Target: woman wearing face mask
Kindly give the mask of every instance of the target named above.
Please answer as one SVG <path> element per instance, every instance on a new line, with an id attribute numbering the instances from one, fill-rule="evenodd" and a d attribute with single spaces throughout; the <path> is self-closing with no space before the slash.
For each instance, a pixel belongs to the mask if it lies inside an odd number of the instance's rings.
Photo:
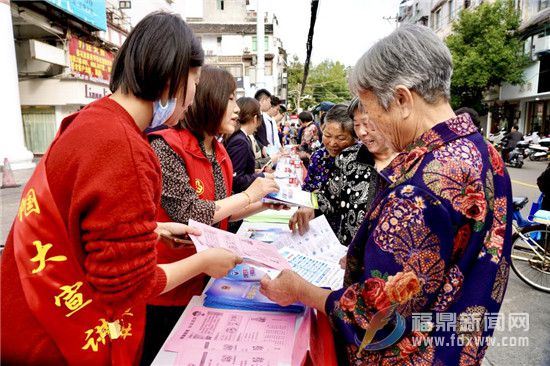
<path id="1" fill-rule="evenodd" d="M 240 193 L 231 196 L 233 181 L 233 170 L 231 160 L 224 147 L 215 137 L 221 135 L 232 134 L 236 128 L 239 110 L 235 99 L 236 84 L 232 74 L 220 68 L 205 66 L 202 70 L 200 81 L 194 101 L 178 128 L 154 132 L 149 135 L 152 147 L 159 159 L 162 171 L 163 185 L 159 221 L 171 221 L 186 223 L 191 219 L 226 230 L 228 226 L 228 221 L 236 221 L 265 208 L 260 201 L 266 194 L 278 191 L 278 187 L 273 179 L 256 178 L 248 188 Z M 193 279 L 171 291 L 149 302 L 147 313 L 147 323 L 145 351 L 142 365 L 152 361 L 192 296 L 201 294 L 205 284 L 205 279 L 203 275 Z M 168 262 L 187 257 L 195 253 L 194 247 L 171 248 L 159 241 L 158 250 L 160 263 Z"/>
<path id="2" fill-rule="evenodd" d="M 156 246 L 159 233 L 180 234 L 199 233 L 181 224 L 171 223 L 157 224 L 157 211 L 161 190 L 160 164 L 142 132 L 152 124 L 174 124 L 191 102 L 203 59 L 202 50 L 187 25 L 179 16 L 161 12 L 148 15 L 135 27 L 119 51 L 113 65 L 110 88 L 114 93 L 92 103 L 80 111 L 64 119 L 57 136 L 37 167 L 23 192 L 21 208 L 8 237 L 2 257 L 1 271 L 2 301 L 1 357 L 4 364 L 50 365 L 63 364 L 122 365 L 135 364 L 139 358 L 143 336 L 146 301 L 205 271 L 212 276 L 221 277 L 241 259 L 226 250 L 213 250 L 173 263 L 157 265 Z"/>
<path id="3" fill-rule="evenodd" d="M 303 235 L 309 228 L 308 222 L 317 215 L 325 214 L 337 236 L 342 244 L 348 246 L 363 220 L 365 213 L 369 210 L 372 201 L 380 189 L 378 172 L 387 166 L 396 155 L 380 132 L 369 123 L 368 116 L 362 109 L 358 98 L 354 98 L 347 110 L 349 116 L 353 121 L 353 128 L 361 143 L 345 149 L 336 157 L 335 166 L 329 177 L 328 181 L 317 194 L 319 205 L 317 212 L 308 208 L 301 208 L 294 214 L 289 223 L 291 229 Z"/>

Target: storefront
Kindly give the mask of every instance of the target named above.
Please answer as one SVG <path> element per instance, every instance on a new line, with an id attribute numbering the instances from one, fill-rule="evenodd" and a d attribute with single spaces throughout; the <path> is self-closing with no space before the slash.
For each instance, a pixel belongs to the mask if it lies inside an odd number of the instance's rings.
<path id="1" fill-rule="evenodd" d="M 541 136 L 550 134 L 550 95 L 545 100 L 538 98 L 536 100 L 527 102 L 526 107 L 525 132 L 530 133 L 536 131 Z"/>
<path id="2" fill-rule="evenodd" d="M 40 78 L 20 81 L 19 85 L 25 142 L 26 147 L 35 155 L 44 154 L 47 148 L 53 139 L 63 119 L 67 116 L 77 111 L 84 106 L 110 93 L 108 86 L 114 56 L 111 52 L 83 41 L 73 35 L 69 35 L 68 44 L 68 50 L 70 62 L 69 72 L 55 78 Z"/>
<path id="3" fill-rule="evenodd" d="M 524 71 L 523 77 L 524 83 L 520 85 L 516 85 L 504 84 L 500 89 L 500 95 L 499 99 L 491 108 L 492 117 L 491 122 L 492 130 L 503 128 L 509 129 L 514 125 L 518 125 L 520 131 L 525 134 L 529 134 L 536 131 L 541 135 L 550 135 L 550 74 L 548 71 L 550 68 L 550 59 L 546 57 L 541 57 L 541 59 L 533 62 Z"/>

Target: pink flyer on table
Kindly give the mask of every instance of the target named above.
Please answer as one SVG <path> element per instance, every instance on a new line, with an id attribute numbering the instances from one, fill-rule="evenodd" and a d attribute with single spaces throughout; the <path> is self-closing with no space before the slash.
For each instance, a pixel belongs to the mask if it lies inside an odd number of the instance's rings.
<path id="1" fill-rule="evenodd" d="M 194 364 L 192 360 L 202 359 L 205 355 L 216 358 L 220 353 L 235 358 L 258 356 L 257 361 L 262 357 L 268 363 L 244 363 L 248 365 L 270 365 L 272 361 L 284 363 L 290 363 L 291 351 L 293 347 L 296 318 L 296 314 L 277 314 L 265 312 L 230 310 L 210 308 L 198 306 L 192 308 L 186 317 L 166 344 L 164 350 L 181 353 L 177 359 L 183 359 L 190 362 L 181 364 Z"/>

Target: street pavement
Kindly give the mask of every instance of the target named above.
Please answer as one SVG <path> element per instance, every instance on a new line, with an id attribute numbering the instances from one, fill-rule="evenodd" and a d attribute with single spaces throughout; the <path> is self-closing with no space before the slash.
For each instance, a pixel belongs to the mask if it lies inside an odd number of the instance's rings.
<path id="1" fill-rule="evenodd" d="M 503 331 L 495 331 L 494 338 L 498 345 L 489 347 L 482 366 L 543 366 L 550 365 L 550 295 L 533 289 L 521 281 L 511 270 L 510 277 L 507 290 L 501 310 L 506 322 Z M 536 179 L 547 166 L 548 162 L 535 162 L 527 161 L 522 169 L 508 168 L 511 177 L 514 196 L 525 196 L 529 198 L 529 204 L 521 211 L 526 219 L 532 201 L 536 201 L 540 194 L 536 184 Z M 1 214 L 0 243 L 4 243 L 19 206 L 19 201 L 23 186 L 16 188 L 0 189 Z M 513 318 L 518 319 L 516 314 L 528 314 L 528 329 L 524 326 L 519 328 L 509 329 L 509 320 Z M 24 185 L 32 173 L 32 170 L 14 171 L 16 182 Z M 527 341 L 529 345 L 515 346 L 508 345 Z"/>

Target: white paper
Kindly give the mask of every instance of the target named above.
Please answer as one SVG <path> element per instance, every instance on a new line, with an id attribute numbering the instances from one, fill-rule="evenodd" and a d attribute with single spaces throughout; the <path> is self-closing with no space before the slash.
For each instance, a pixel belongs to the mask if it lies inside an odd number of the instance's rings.
<path id="1" fill-rule="evenodd" d="M 316 259 L 310 256 L 304 255 L 293 249 L 285 247 L 279 250 L 281 254 L 288 262 L 293 270 L 307 281 L 319 287 L 327 287 L 334 290 L 342 288 L 343 285 L 344 271 L 339 265 Z"/>
<path id="2" fill-rule="evenodd" d="M 322 260 L 332 264 L 338 264 L 341 258 L 347 255 L 347 247 L 341 244 L 329 224 L 325 216 L 323 215 L 309 221 L 309 229 L 304 235 L 288 233 L 282 235 L 272 244 L 280 249 L 285 247 L 293 249 L 304 255 L 310 256 L 316 259 Z"/>
<path id="3" fill-rule="evenodd" d="M 300 186 L 293 186 L 288 184 L 285 180 L 279 179 L 275 179 L 275 180 L 279 186 L 279 192 L 267 195 L 263 200 L 264 202 L 271 203 L 283 203 L 287 204 L 291 206 L 299 206 L 312 208 L 316 208 L 312 198 L 312 192 L 303 191 Z"/>

